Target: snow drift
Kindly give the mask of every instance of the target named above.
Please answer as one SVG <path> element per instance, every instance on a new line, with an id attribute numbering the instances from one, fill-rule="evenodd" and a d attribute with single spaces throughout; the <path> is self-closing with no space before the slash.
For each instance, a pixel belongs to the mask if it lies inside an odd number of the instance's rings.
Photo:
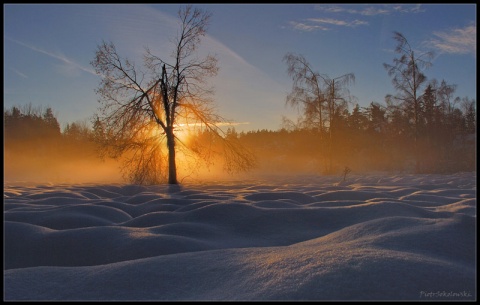
<path id="1" fill-rule="evenodd" d="M 348 177 L 346 182 L 338 183 L 339 177 L 304 176 L 172 186 L 167 185 L 145 186 L 115 184 L 105 185 L 39 185 L 35 186 L 4 184 L 4 300 L 427 300 L 476 300 L 476 173 L 460 173 L 452 175 L 369 175 Z"/>

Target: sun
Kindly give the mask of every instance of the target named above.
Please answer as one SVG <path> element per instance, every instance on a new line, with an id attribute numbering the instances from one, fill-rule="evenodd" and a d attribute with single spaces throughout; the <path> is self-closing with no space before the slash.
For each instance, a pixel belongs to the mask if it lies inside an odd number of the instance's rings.
<path id="1" fill-rule="evenodd" d="M 192 124 L 182 123 L 178 123 L 180 124 L 175 124 L 174 131 L 175 135 L 177 139 L 184 143 L 187 143 L 190 138 L 193 134 L 195 132 L 194 127 Z"/>
<path id="2" fill-rule="evenodd" d="M 176 139 L 184 143 L 187 143 L 188 141 L 196 131 L 195 124 L 179 123 L 174 125 L 174 132 Z M 163 139 L 165 134 L 161 127 L 155 124 L 154 124 L 149 127 L 147 134 L 151 137 L 157 138 L 159 139 Z"/>

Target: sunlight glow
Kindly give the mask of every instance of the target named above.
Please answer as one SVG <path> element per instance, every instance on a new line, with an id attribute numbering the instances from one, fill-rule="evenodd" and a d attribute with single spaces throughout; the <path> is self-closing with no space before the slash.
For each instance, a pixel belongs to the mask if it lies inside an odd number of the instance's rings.
<path id="1" fill-rule="evenodd" d="M 174 129 L 176 138 L 185 144 L 195 131 L 195 125 L 193 124 L 181 123 L 175 125 Z"/>

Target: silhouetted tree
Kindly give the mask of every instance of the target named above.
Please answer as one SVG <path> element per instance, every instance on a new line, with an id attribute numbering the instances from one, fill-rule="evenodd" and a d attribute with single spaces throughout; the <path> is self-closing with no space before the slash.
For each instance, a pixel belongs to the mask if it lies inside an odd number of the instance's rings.
<path id="1" fill-rule="evenodd" d="M 386 120 L 387 118 L 385 141 L 389 149 L 391 155 L 392 169 L 402 169 L 404 161 L 412 156 L 411 141 L 413 137 L 411 133 L 411 124 L 408 117 L 403 110 L 401 106 L 389 99 L 385 99 L 386 107 Z M 404 146 L 408 144 L 408 149 Z"/>
<path id="2" fill-rule="evenodd" d="M 313 71 L 309 63 L 302 55 L 298 55 L 291 53 L 287 53 L 283 59 L 287 65 L 287 74 L 292 77 L 293 83 L 291 92 L 287 95 L 286 104 L 299 109 L 304 116 L 304 121 L 308 128 L 314 128 L 318 129 L 321 139 L 323 134 L 324 122 L 322 113 L 324 110 L 326 99 L 322 90 L 324 80 L 318 72 Z"/>
<path id="3" fill-rule="evenodd" d="M 362 110 L 358 104 L 356 104 L 351 113 L 348 117 L 347 121 L 348 125 L 348 129 L 345 135 L 344 135 L 351 144 L 350 152 L 353 154 L 357 154 L 364 148 L 364 144 L 366 139 L 366 135 L 365 131 L 368 125 L 368 119 L 366 115 Z"/>
<path id="4" fill-rule="evenodd" d="M 53 133 L 58 134 L 60 134 L 60 126 L 58 122 L 56 117 L 54 116 L 52 108 L 48 107 L 47 107 L 43 115 L 43 118 L 46 124 L 51 128 Z"/>
<path id="5" fill-rule="evenodd" d="M 454 98 L 453 94 L 455 93 L 457 86 L 458 85 L 450 85 L 444 80 L 443 79 L 436 91 L 436 95 L 441 107 L 443 111 L 446 115 L 447 117 L 452 114 L 458 101 L 458 100 Z"/>
<path id="6" fill-rule="evenodd" d="M 352 111 L 352 112 L 348 119 L 350 129 L 356 131 L 362 131 L 366 129 L 368 120 L 358 104 L 356 104 Z"/>
<path id="7" fill-rule="evenodd" d="M 325 86 L 326 98 L 326 104 L 328 112 L 329 124 L 329 128 L 330 136 L 333 129 L 335 122 L 335 117 L 341 117 L 340 113 L 343 113 L 346 109 L 348 112 L 348 103 L 350 103 L 352 98 L 347 87 L 351 83 L 355 82 L 355 77 L 353 73 L 349 73 L 332 79 L 327 76 L 321 76 L 324 81 Z"/>
<path id="8" fill-rule="evenodd" d="M 419 117 L 420 124 L 419 125 L 418 137 L 419 155 L 416 157 L 421 158 L 421 171 L 431 171 L 440 164 L 438 156 L 439 148 L 438 136 L 442 129 L 438 121 L 438 114 L 439 108 L 437 105 L 437 95 L 436 88 L 434 88 L 435 82 L 431 82 L 426 87 L 422 96 L 421 95 L 422 110 Z"/>
<path id="9" fill-rule="evenodd" d="M 371 102 L 369 107 L 366 110 L 367 116 L 369 117 L 368 130 L 373 133 L 377 133 L 379 134 L 384 132 L 385 130 L 386 120 L 385 113 L 386 115 L 386 110 L 384 107 L 377 103 L 373 102 Z"/>
<path id="10" fill-rule="evenodd" d="M 217 74 L 218 69 L 216 57 L 209 55 L 201 60 L 194 54 L 205 32 L 212 14 L 187 6 L 179 10 L 180 29 L 175 40 L 171 63 L 155 55 L 147 48 L 144 57 L 146 71 L 139 70 L 132 61 L 120 57 L 113 43 L 101 43 L 91 64 L 95 67 L 97 73 L 103 77 L 97 93 L 101 96 L 102 107 L 95 121 L 102 121 L 102 136 L 96 138 L 104 140 L 104 148 L 109 149 L 117 157 L 121 155 L 126 157 L 125 169 L 129 174 L 130 180 L 136 183 L 157 183 L 162 180 L 164 168 L 168 168 L 168 184 L 178 184 L 176 159 L 177 143 L 181 143 L 176 134 L 176 128 L 181 124 L 189 124 L 210 130 L 217 137 L 223 139 L 223 132 L 218 126 L 224 119 L 214 113 L 210 97 L 212 90 L 206 87 L 206 79 Z M 235 163 L 227 166 L 229 170 L 244 170 L 253 166 L 253 156 L 235 144 L 225 140 L 223 146 L 237 158 L 228 158 Z M 167 161 L 163 150 L 165 145 L 167 149 Z M 100 127 L 97 122 L 97 136 Z"/>
<path id="11" fill-rule="evenodd" d="M 67 123 L 66 127 L 64 129 L 63 134 L 69 141 L 74 142 L 88 142 L 93 140 L 93 130 L 88 126 L 88 122 L 84 120 L 85 121 L 78 121 L 71 123 Z"/>
<path id="12" fill-rule="evenodd" d="M 465 118 L 465 129 L 467 134 L 472 134 L 476 133 L 476 104 L 474 99 L 469 99 L 468 97 L 464 97 L 461 102 L 461 106 L 463 114 Z"/>
<path id="13" fill-rule="evenodd" d="M 414 151 L 417 151 L 417 144 L 420 126 L 421 107 L 422 109 L 420 94 L 420 90 L 427 79 L 422 70 L 432 65 L 430 59 L 433 58 L 433 52 L 425 52 L 418 55 L 410 45 L 405 37 L 400 32 L 394 32 L 394 39 L 398 42 L 395 51 L 400 56 L 392 61 L 395 63 L 391 65 L 385 63 L 384 66 L 387 71 L 389 76 L 392 77 L 392 83 L 398 94 L 394 96 L 388 94 L 385 99 L 397 101 L 404 105 L 404 110 L 408 115 L 413 125 L 414 147 Z M 417 157 L 416 164 L 418 170 L 418 158 Z"/>
<path id="14" fill-rule="evenodd" d="M 423 111 L 424 109 L 423 118 L 424 118 L 427 131 L 429 133 L 434 130 L 435 114 L 437 105 L 435 104 L 437 103 L 436 99 L 436 95 L 432 86 L 432 84 L 428 84 L 426 88 L 422 97 L 423 105 Z"/>
<path id="15" fill-rule="evenodd" d="M 20 107 L 13 106 L 11 110 L 4 111 L 4 117 L 6 136 L 22 140 L 42 139 L 43 141 L 50 140 L 58 140 L 61 134 L 58 121 L 54 114 L 52 109 L 48 107 L 43 111 L 41 106 L 35 108 L 31 103 L 19 108 Z"/>
<path id="16" fill-rule="evenodd" d="M 331 78 L 326 75 L 313 71 L 310 65 L 302 55 L 296 55 L 292 53 L 288 53 L 284 56 L 284 60 L 287 64 L 287 71 L 293 80 L 293 84 L 291 93 L 287 95 L 286 101 L 287 105 L 300 108 L 303 113 L 305 122 L 311 127 L 316 127 L 320 131 L 321 139 L 323 134 L 325 121 L 322 114 L 326 110 L 329 136 L 328 146 L 329 164 L 327 171 L 332 171 L 332 135 L 335 125 L 335 118 L 339 119 L 344 117 L 345 110 L 348 110 L 348 104 L 352 98 L 347 87 L 351 83 L 355 82 L 355 77 L 353 73 L 346 74 L 335 78 Z"/>

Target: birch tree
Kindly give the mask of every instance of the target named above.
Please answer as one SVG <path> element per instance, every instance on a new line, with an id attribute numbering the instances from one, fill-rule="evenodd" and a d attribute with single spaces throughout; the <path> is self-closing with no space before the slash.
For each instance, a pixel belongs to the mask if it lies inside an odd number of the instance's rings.
<path id="1" fill-rule="evenodd" d="M 99 87 L 96 91 L 99 96 L 101 105 L 95 119 L 96 130 L 101 130 L 101 135 L 103 151 L 113 157 L 123 156 L 125 161 L 123 169 L 131 182 L 143 184 L 155 184 L 167 178 L 169 184 L 178 184 L 176 156 L 179 143 L 183 144 L 177 134 L 179 126 L 189 125 L 209 130 L 223 141 L 228 160 L 234 160 L 234 164 L 229 164 L 228 170 L 247 170 L 253 166 L 254 158 L 248 151 L 239 147 L 237 143 L 227 142 L 219 125 L 227 120 L 216 114 L 212 99 L 213 89 L 207 86 L 207 79 L 218 74 L 217 58 L 211 54 L 201 59 L 197 53 L 200 42 L 205 35 L 212 14 L 187 5 L 179 10 L 179 32 L 173 42 L 173 51 L 169 60 L 155 54 L 146 46 L 144 56 L 144 66 L 138 67 L 134 62 L 120 56 L 114 44 L 105 42 L 99 45 L 94 59 L 91 63 L 102 79 Z"/>
<path id="2" fill-rule="evenodd" d="M 396 102 L 400 104 L 408 115 L 413 126 L 414 150 L 416 155 L 416 168 L 419 169 L 417 148 L 421 120 L 420 122 L 422 107 L 420 93 L 427 79 L 423 71 L 432 65 L 430 61 L 434 57 L 434 52 L 416 52 L 404 35 L 398 32 L 394 32 L 394 39 L 398 42 L 394 52 L 400 56 L 394 59 L 392 65 L 384 63 L 384 67 L 392 79 L 392 83 L 397 93 L 396 95 L 386 95 L 386 102 Z"/>

